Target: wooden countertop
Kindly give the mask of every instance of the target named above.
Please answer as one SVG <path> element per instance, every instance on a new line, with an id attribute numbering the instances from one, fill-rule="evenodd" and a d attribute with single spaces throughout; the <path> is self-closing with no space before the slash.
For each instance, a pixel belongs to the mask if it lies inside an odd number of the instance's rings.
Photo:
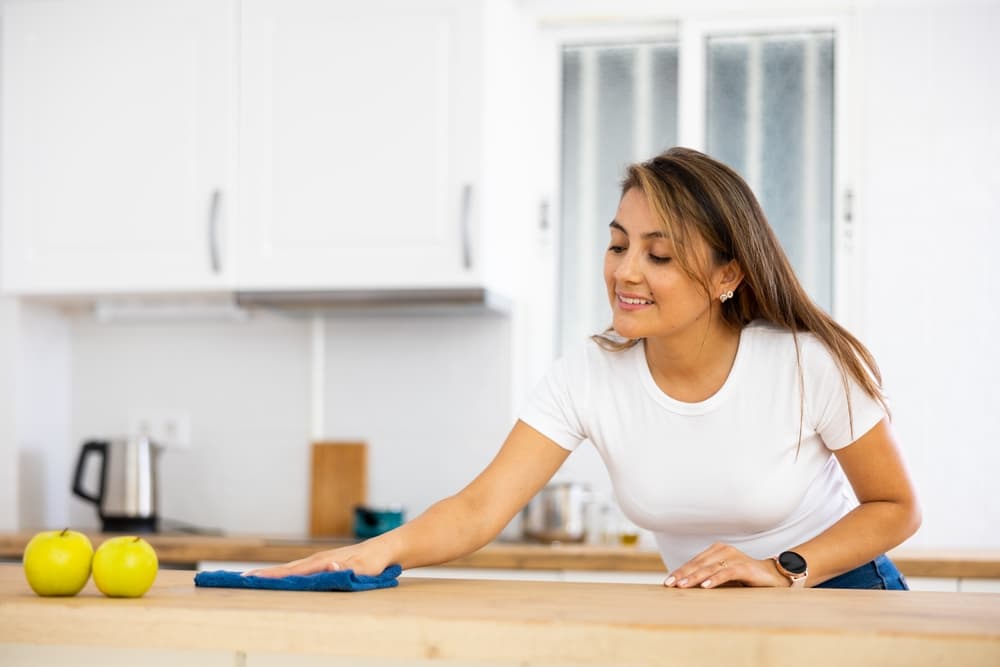
<path id="1" fill-rule="evenodd" d="M 658 552 L 634 548 L 563 544 L 551 545 L 494 542 L 474 553 L 446 564 L 451 567 L 495 569 L 578 570 L 636 572 L 664 572 L 664 567 Z M 202 561 L 283 562 L 303 557 L 319 550 L 352 543 L 352 540 L 265 537 L 259 536 L 215 536 L 165 533 L 145 536 L 155 548 L 162 564 L 191 567 Z M 901 571 L 911 577 L 980 578 L 1000 579 L 1000 550 L 930 550 L 900 549 L 889 554 Z M 35 532 L 0 533 L 0 558 L 20 558 L 24 547 Z M 107 535 L 89 533 L 96 547 Z"/>
<path id="2" fill-rule="evenodd" d="M 151 590 L 141 599 L 103 598 L 91 582 L 76 598 L 42 598 L 31 593 L 18 564 L 0 565 L 0 656 L 5 644 L 32 645 L 48 644 L 235 652 L 249 665 L 257 654 L 272 653 L 424 660 L 487 661 L 491 663 L 583 665 L 739 665 L 749 667 L 783 665 L 1000 665 L 1000 594 L 825 590 L 757 589 L 678 590 L 660 586 L 403 578 L 398 588 L 358 593 L 313 593 L 195 588 L 191 571 L 162 570 Z"/>

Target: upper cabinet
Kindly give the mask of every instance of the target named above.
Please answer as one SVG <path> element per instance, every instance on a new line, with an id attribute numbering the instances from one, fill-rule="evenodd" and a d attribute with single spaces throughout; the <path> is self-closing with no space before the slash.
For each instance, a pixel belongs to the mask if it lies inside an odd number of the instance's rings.
<path id="1" fill-rule="evenodd" d="M 235 4 L 226 1 L 52 0 L 3 3 L 1 42 L 2 56 L 0 117 L 2 160 L 2 203 L 0 207 L 3 288 L 18 293 L 93 293 L 127 291 L 197 290 L 225 288 L 233 276 L 228 250 L 235 199 L 234 143 L 235 131 Z"/>
<path id="2" fill-rule="evenodd" d="M 483 82 L 483 7 L 470 0 L 368 0 L 359 3 L 316 0 L 50 0 L 3 3 L 2 33 L 2 145 L 2 288 L 20 294 L 191 292 L 227 290 L 300 290 L 477 286 L 483 277 L 477 249 L 482 188 Z"/>
<path id="3" fill-rule="evenodd" d="M 238 271 L 241 287 L 248 289 L 329 287 L 348 288 L 449 287 L 474 285 L 479 278 L 474 246 L 480 178 L 482 29 L 479 3 L 463 0 L 437 1 L 392 0 L 341 3 L 324 0 L 245 0 L 242 7 L 241 110 L 241 210 Z"/>

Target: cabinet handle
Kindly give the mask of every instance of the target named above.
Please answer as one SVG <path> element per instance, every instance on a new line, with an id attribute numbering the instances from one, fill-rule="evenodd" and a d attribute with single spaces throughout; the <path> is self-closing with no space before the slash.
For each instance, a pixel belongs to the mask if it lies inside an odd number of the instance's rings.
<path id="1" fill-rule="evenodd" d="M 210 260 L 210 265 L 213 273 L 218 274 L 221 269 L 218 240 L 218 214 L 221 202 L 222 193 L 220 189 L 215 189 L 212 193 L 209 206 L 208 229 L 208 237 Z"/>
<path id="2" fill-rule="evenodd" d="M 463 258 L 463 267 L 466 269 L 472 269 L 471 228 L 471 202 L 473 185 L 467 183 L 462 187 L 460 212 L 462 250 Z"/>

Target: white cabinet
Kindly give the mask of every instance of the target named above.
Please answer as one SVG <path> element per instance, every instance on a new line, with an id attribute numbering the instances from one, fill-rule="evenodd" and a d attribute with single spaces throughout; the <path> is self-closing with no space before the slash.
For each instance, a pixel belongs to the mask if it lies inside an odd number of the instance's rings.
<path id="1" fill-rule="evenodd" d="M 202 290 L 225 287 L 233 274 L 226 252 L 235 194 L 233 170 L 235 6 L 230 0 L 51 0 L 3 3 L 0 41 L 2 100 L 0 108 L 3 195 L 0 210 L 3 288 L 18 293 L 112 293 L 122 291 Z"/>
<path id="2" fill-rule="evenodd" d="M 330 2 L 326 0 L 244 0 L 241 23 L 241 210 L 238 268 L 241 288 L 366 288 L 475 286 L 478 270 L 473 244 L 480 173 L 482 28 L 480 3 L 466 0 L 367 0 L 363 2 Z"/>
<path id="3" fill-rule="evenodd" d="M 483 2 L 464 0 L 368 0 L 359 3 L 315 0 L 6 0 L 2 5 L 2 207 L 0 211 L 0 287 L 16 294 L 91 294 L 228 291 L 478 287 L 483 279 L 477 251 L 483 132 Z"/>

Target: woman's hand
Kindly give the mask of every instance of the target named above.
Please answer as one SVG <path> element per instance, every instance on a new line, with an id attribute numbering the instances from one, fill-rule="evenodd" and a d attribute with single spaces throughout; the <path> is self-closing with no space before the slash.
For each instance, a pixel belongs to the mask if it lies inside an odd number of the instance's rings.
<path id="1" fill-rule="evenodd" d="M 689 588 L 693 587 L 714 588 L 722 586 L 790 587 L 790 580 L 780 573 L 771 559 L 755 560 L 736 548 L 726 544 L 716 543 L 671 573 L 664 582 L 664 586 L 671 587 Z"/>
<path id="2" fill-rule="evenodd" d="M 369 575 L 378 575 L 393 562 L 389 551 L 375 540 L 369 540 L 358 544 L 319 552 L 304 558 L 281 565 L 252 570 L 244 572 L 244 576 L 256 576 L 277 578 L 292 575 L 306 575 L 321 572 L 345 570 L 353 570 L 356 574 Z"/>

